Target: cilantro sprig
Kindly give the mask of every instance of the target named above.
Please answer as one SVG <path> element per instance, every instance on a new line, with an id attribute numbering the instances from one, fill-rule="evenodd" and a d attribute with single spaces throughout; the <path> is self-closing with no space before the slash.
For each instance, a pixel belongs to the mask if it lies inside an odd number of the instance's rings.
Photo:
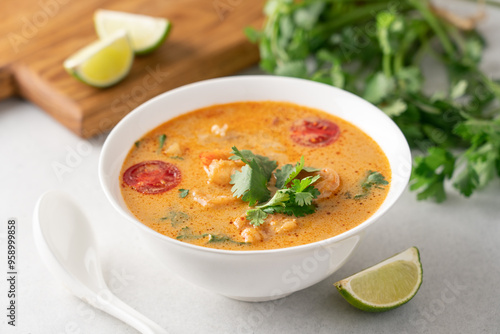
<path id="1" fill-rule="evenodd" d="M 304 78 L 332 85 L 350 91 L 376 105 L 396 122 L 413 149 L 422 153 L 414 159 L 411 189 L 418 191 L 418 199 L 433 199 L 439 202 L 446 200 L 445 182 L 451 182 L 458 191 L 467 197 L 500 175 L 500 81 L 481 69 L 481 60 L 486 43 L 480 32 L 473 25 L 468 28 L 461 26 L 458 20 L 450 20 L 451 15 L 428 0 L 344 0 L 340 1 L 322 0 L 268 0 L 263 8 L 267 19 L 260 31 L 250 28 L 245 31 L 249 39 L 259 44 L 261 58 L 260 65 L 265 71 L 278 75 Z M 433 68 L 438 67 L 446 78 L 441 86 L 430 88 L 435 71 L 425 71 L 428 59 L 433 59 Z M 488 5 L 499 7 L 499 2 L 485 0 Z"/>
<path id="2" fill-rule="evenodd" d="M 313 202 L 320 194 L 319 190 L 312 185 L 321 177 L 319 175 L 313 176 L 308 176 L 301 179 L 296 178 L 301 171 L 312 172 L 320 171 L 319 169 L 311 167 L 305 167 L 304 157 L 295 165 L 287 164 L 276 170 L 274 174 L 276 178 L 276 186 L 278 189 L 270 200 L 269 198 L 271 193 L 267 185 L 275 168 L 277 167 L 277 163 L 266 157 L 255 155 L 250 150 L 244 150 L 240 151 L 234 146 L 230 159 L 243 161 L 246 165 L 242 167 L 241 173 L 238 171 L 233 174 L 231 180 L 233 196 L 237 197 L 248 202 L 250 206 L 256 207 L 247 211 L 247 218 L 253 226 L 258 226 L 262 224 L 269 214 L 281 213 L 301 217 L 315 212 L 316 208 Z M 255 206 L 256 203 L 262 203 L 268 201 L 262 205 Z"/>
<path id="3" fill-rule="evenodd" d="M 263 156 L 253 154 L 250 150 L 244 150 L 240 151 L 234 146 L 231 153 L 234 155 L 229 158 L 232 160 L 240 160 L 246 164 L 241 170 L 234 173 L 231 177 L 230 184 L 233 184 L 232 190 L 233 196 L 240 198 L 244 201 L 249 202 L 249 206 L 253 206 L 258 202 L 263 202 L 269 199 L 271 193 L 267 186 L 273 171 L 277 166 L 276 161 L 272 161 L 268 158 Z"/>
<path id="4" fill-rule="evenodd" d="M 300 180 L 294 179 L 293 180 L 290 188 L 285 188 L 278 190 L 272 198 L 268 202 L 247 211 L 247 218 L 253 226 L 258 226 L 263 224 L 268 215 L 271 214 L 281 213 L 298 217 L 301 217 L 315 212 L 316 208 L 313 202 L 313 199 L 317 198 L 320 194 L 319 190 L 311 185 L 321 177 L 317 175 L 313 177 L 311 175 Z"/>

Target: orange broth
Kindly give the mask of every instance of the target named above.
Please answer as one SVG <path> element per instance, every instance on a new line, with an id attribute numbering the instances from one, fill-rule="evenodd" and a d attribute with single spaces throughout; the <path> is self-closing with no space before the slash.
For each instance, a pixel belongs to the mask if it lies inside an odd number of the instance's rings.
<path id="1" fill-rule="evenodd" d="M 201 246 L 233 250 L 258 250 L 282 248 L 306 244 L 333 237 L 351 229 L 367 219 L 377 210 L 384 200 L 389 189 L 389 185 L 373 187 L 367 192 L 361 186 L 370 171 L 380 172 L 390 182 L 391 172 L 388 160 L 377 143 L 357 127 L 346 121 L 319 110 L 283 102 L 238 102 L 207 107 L 184 114 L 159 126 L 139 139 L 131 149 L 123 164 L 120 178 L 122 195 L 129 209 L 142 223 L 156 231 L 169 237 Z M 233 146 L 276 160 L 280 169 L 285 164 L 295 165 L 304 155 L 305 165 L 323 169 L 332 180 L 327 180 L 317 186 L 327 195 L 313 201 L 317 206 L 316 212 L 302 217 L 280 215 L 269 215 L 265 223 L 258 227 L 249 224 L 244 215 L 249 208 L 248 203 L 232 196 L 232 185 L 225 182 L 235 170 L 240 170 L 243 164 L 227 159 Z M 176 166 L 180 172 L 180 183 L 164 193 L 145 194 L 124 182 L 123 174 L 133 165 L 150 160 L 163 161 Z M 341 133 L 334 142 L 324 146 L 305 146 L 291 139 L 291 130 L 294 123 L 303 119 L 321 119 L 336 123 Z M 269 183 L 272 190 L 274 175 Z M 211 167 L 213 174 L 208 174 Z"/>

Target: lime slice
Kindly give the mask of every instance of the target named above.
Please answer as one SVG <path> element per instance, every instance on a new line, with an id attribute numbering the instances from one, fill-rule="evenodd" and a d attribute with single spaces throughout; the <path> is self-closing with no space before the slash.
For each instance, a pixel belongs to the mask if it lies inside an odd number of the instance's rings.
<path id="1" fill-rule="evenodd" d="M 362 310 L 372 312 L 377 312 L 386 311 L 397 307 L 411 300 L 418 290 L 422 282 L 423 273 L 418 250 L 415 246 L 404 251 L 376 265 L 335 283 L 335 285 L 343 297 L 352 305 Z"/>
<path id="2" fill-rule="evenodd" d="M 131 45 L 128 39 L 126 31 L 122 30 L 115 33 L 107 38 L 94 42 L 75 53 L 64 62 L 64 68 L 72 75 L 83 82 L 92 86 L 103 88 L 113 85 L 123 79 L 129 72 L 133 61 L 134 55 Z"/>
<path id="3" fill-rule="evenodd" d="M 118 30 L 125 29 L 129 35 L 135 54 L 145 54 L 153 51 L 161 45 L 168 35 L 172 24 L 166 19 L 122 12 L 99 9 L 95 12 L 94 17 L 95 28 L 99 37 L 104 38 L 114 33 Z"/>

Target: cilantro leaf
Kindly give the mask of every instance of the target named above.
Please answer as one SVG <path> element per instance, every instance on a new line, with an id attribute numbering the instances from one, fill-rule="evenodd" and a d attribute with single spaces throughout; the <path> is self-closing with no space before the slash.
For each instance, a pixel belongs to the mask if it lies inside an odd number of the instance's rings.
<path id="1" fill-rule="evenodd" d="M 179 193 L 179 197 L 181 198 L 185 198 L 189 193 L 189 189 L 178 189 Z"/>
<path id="2" fill-rule="evenodd" d="M 278 190 L 272 198 L 266 203 L 247 211 L 247 218 L 253 226 L 258 226 L 263 224 L 268 214 L 272 214 L 281 213 L 289 215 L 293 215 L 297 217 L 301 217 L 315 212 L 316 206 L 311 202 L 321 193 L 315 188 L 311 184 L 317 181 L 320 177 L 319 175 L 313 177 L 311 176 L 304 178 L 301 180 L 293 179 L 291 187 Z"/>
<path id="3" fill-rule="evenodd" d="M 300 161 L 294 166 L 293 166 L 289 164 L 283 166 L 281 171 L 278 169 L 275 174 L 277 180 L 276 183 L 276 187 L 280 189 L 284 187 L 293 179 L 298 175 L 303 168 L 304 166 L 304 157 L 302 156 Z"/>
<path id="4" fill-rule="evenodd" d="M 293 179 L 291 189 L 295 191 L 296 192 L 301 192 L 305 190 L 312 184 L 316 182 L 320 177 L 320 175 L 317 175 L 313 177 L 312 176 L 306 177 L 301 180 Z"/>
<path id="5" fill-rule="evenodd" d="M 235 160 L 242 160 L 245 164 L 249 165 L 253 168 L 258 168 L 263 174 L 268 182 L 272 174 L 272 173 L 277 166 L 277 161 L 271 160 L 267 157 L 253 154 L 250 150 L 244 150 L 240 151 L 234 146 L 231 154 L 235 154 L 228 159 Z"/>
<path id="6" fill-rule="evenodd" d="M 271 193 L 267 187 L 267 180 L 260 170 L 256 168 L 252 168 L 251 165 L 246 165 L 242 167 L 241 171 L 236 171 L 233 175 L 232 173 L 230 184 L 234 184 L 231 190 L 233 192 L 233 196 L 239 198 L 240 196 L 242 200 L 248 202 L 250 206 L 254 206 L 258 202 L 262 202 L 268 200 Z"/>
<path id="7" fill-rule="evenodd" d="M 285 164 L 287 165 L 283 165 L 281 169 L 277 169 L 275 173 L 276 181 L 276 187 L 279 189 L 283 188 L 286 184 L 286 182 L 289 176 L 293 171 L 295 167 L 294 166 L 290 164 Z"/>
<path id="8" fill-rule="evenodd" d="M 193 234 L 190 228 L 188 227 L 184 227 L 177 236 L 176 239 L 181 240 L 192 240 L 199 239 L 208 238 L 207 244 L 213 243 L 224 242 L 229 242 L 241 245 L 249 244 L 250 243 L 244 242 L 240 242 L 236 241 L 229 237 L 225 235 L 221 235 L 208 233 L 200 234 Z"/>
<path id="9" fill-rule="evenodd" d="M 290 164 L 284 165 L 281 169 L 277 169 L 275 173 L 276 181 L 276 188 L 280 189 L 284 188 L 288 183 L 298 176 L 301 171 L 312 172 L 316 172 L 320 170 L 316 168 L 304 166 L 305 161 L 302 155 L 300 161 L 294 166 Z"/>
<path id="10" fill-rule="evenodd" d="M 417 195 L 418 199 L 434 198 L 438 202 L 443 202 L 446 198 L 446 193 L 444 189 L 444 181 L 450 178 L 453 173 L 455 166 L 455 157 L 448 151 L 442 148 L 434 147 L 428 150 L 428 155 L 424 157 L 416 157 L 413 171 L 412 172 L 410 190 L 421 190 Z"/>
<path id="11" fill-rule="evenodd" d="M 163 221 L 168 220 L 171 222 L 172 227 L 176 227 L 181 224 L 185 223 L 190 219 L 189 215 L 181 211 L 171 211 L 164 217 L 163 217 L 159 219 Z"/>
<path id="12" fill-rule="evenodd" d="M 314 198 L 313 194 L 309 192 L 300 192 L 295 194 L 295 200 L 296 204 L 300 206 L 309 205 L 313 202 L 312 201 Z"/>
<path id="13" fill-rule="evenodd" d="M 263 202 L 269 199 L 271 193 L 267 187 L 267 184 L 272 174 L 277 165 L 276 161 L 272 161 L 268 158 L 260 155 L 254 155 L 250 150 L 245 150 L 239 151 L 236 147 L 232 147 L 233 151 L 230 153 L 235 154 L 229 159 L 243 161 L 246 165 L 242 167 L 241 171 L 237 171 L 232 174 L 230 184 L 233 184 L 232 191 L 234 196 L 248 202 L 250 206 L 254 206 L 257 202 Z"/>
<path id="14" fill-rule="evenodd" d="M 159 136 L 159 146 L 158 151 L 159 151 L 163 148 L 167 138 L 168 137 L 164 134 L 163 134 Z"/>
<path id="15" fill-rule="evenodd" d="M 366 177 L 361 184 L 362 192 L 354 196 L 355 199 L 360 199 L 366 197 L 370 192 L 372 188 L 383 189 L 383 186 L 388 185 L 389 183 L 381 173 L 374 171 L 369 171 L 368 170 L 367 175 Z"/>
<path id="16" fill-rule="evenodd" d="M 264 221 L 267 217 L 267 213 L 266 213 L 261 209 L 252 209 L 247 211 L 247 215 L 246 218 L 251 222 L 249 223 L 255 226 L 259 226 L 264 223 Z"/>

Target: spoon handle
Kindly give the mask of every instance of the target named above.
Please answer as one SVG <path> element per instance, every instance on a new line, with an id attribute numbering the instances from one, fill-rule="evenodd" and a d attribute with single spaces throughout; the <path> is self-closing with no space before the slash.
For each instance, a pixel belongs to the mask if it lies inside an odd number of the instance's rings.
<path id="1" fill-rule="evenodd" d="M 138 330 L 140 332 L 144 334 L 168 334 L 168 332 L 157 324 L 123 302 L 110 291 L 109 290 L 104 292 L 108 297 L 106 301 L 95 306 L 119 319 Z"/>

